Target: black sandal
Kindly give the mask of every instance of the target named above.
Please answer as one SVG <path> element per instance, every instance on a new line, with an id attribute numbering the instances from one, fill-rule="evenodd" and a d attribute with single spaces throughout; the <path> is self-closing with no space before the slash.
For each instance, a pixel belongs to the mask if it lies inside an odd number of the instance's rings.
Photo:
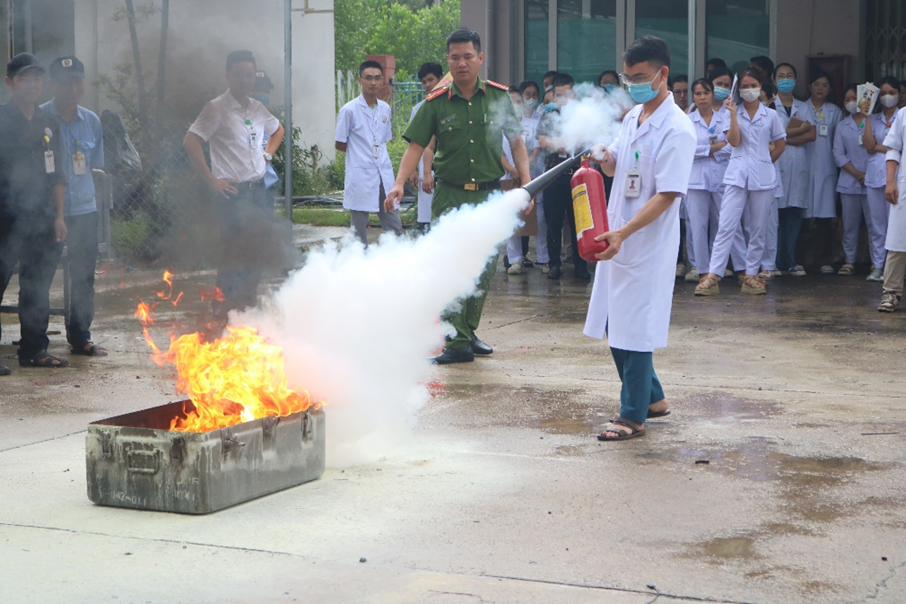
<path id="1" fill-rule="evenodd" d="M 68 360 L 52 356 L 46 352 L 40 352 L 30 359 L 20 359 L 19 362 L 20 366 L 24 367 L 53 368 L 53 369 L 66 367 L 69 365 Z"/>
<path id="2" fill-rule="evenodd" d="M 96 357 L 103 357 L 108 356 L 108 351 L 90 341 L 78 347 L 72 347 L 71 350 L 72 354 Z"/>
<path id="3" fill-rule="evenodd" d="M 639 428 L 632 422 L 618 418 L 614 418 L 610 420 L 609 425 L 617 425 L 625 427 L 629 429 L 628 433 L 617 430 L 609 430 L 605 427 L 597 437 L 598 441 L 618 441 L 643 436 L 647 431 L 643 428 Z M 612 432 L 620 435 L 616 437 L 608 437 L 603 434 L 606 432 Z"/>

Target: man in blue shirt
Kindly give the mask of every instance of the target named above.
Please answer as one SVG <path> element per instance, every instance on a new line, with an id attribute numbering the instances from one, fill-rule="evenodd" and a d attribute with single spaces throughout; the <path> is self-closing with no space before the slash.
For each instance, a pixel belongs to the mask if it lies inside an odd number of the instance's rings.
<path id="1" fill-rule="evenodd" d="M 98 217 L 92 169 L 104 167 L 103 137 L 100 120 L 96 114 L 78 105 L 84 93 L 85 70 L 81 61 L 72 55 L 55 59 L 48 67 L 54 98 L 40 107 L 58 125 L 62 152 L 58 165 L 68 181 L 64 202 L 64 215 L 68 233 L 67 243 L 71 289 L 69 314 L 66 320 L 67 339 L 72 349 L 72 353 L 90 356 L 107 356 L 107 351 L 91 341 L 90 329 L 94 314 L 94 283 L 98 246 Z"/>

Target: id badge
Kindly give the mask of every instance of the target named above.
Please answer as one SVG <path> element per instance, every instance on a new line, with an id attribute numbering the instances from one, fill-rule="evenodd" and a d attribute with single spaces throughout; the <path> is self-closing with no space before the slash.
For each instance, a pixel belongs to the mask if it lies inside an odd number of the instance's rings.
<path id="1" fill-rule="evenodd" d="M 379 158 L 380 154 L 380 146 L 376 143 L 374 144 L 373 145 L 373 157 L 375 158 Z"/>
<path id="2" fill-rule="evenodd" d="M 626 181 L 625 194 L 625 198 L 637 198 L 640 196 L 641 180 L 641 174 L 639 170 L 634 169 L 627 172 L 627 177 Z"/>
<path id="3" fill-rule="evenodd" d="M 863 140 L 863 136 L 861 133 L 858 138 L 858 142 L 859 146 L 864 146 Z"/>
<path id="4" fill-rule="evenodd" d="M 821 136 L 827 136 L 828 134 L 828 126 L 825 124 L 820 124 L 818 130 L 818 134 Z"/>
<path id="5" fill-rule="evenodd" d="M 714 144 L 716 143 L 718 138 L 716 134 L 710 134 L 708 139 L 710 144 Z"/>
<path id="6" fill-rule="evenodd" d="M 73 166 L 73 171 L 74 175 L 78 176 L 82 176 L 86 175 L 87 171 L 85 156 L 80 152 L 78 152 L 72 156 Z"/>
<path id="7" fill-rule="evenodd" d="M 258 147 L 258 140 L 257 133 L 254 127 L 250 125 L 249 129 L 250 143 L 250 148 L 256 150 Z"/>
<path id="8" fill-rule="evenodd" d="M 44 158 L 45 156 L 45 173 L 50 174 L 55 173 L 55 162 L 54 155 L 53 151 L 45 151 Z"/>

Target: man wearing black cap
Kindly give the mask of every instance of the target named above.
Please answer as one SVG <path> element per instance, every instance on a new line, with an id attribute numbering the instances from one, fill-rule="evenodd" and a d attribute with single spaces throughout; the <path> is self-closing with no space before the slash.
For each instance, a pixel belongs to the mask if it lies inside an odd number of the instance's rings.
<path id="1" fill-rule="evenodd" d="M 68 234 L 64 216 L 64 192 L 66 181 L 60 166 L 62 160 L 57 125 L 36 105 L 42 91 L 44 70 L 35 56 L 24 53 L 14 56 L 7 66 L 6 82 L 10 93 L 10 101 L 0 106 L 0 299 L 18 263 L 20 288 L 18 306 L 21 334 L 18 357 L 21 366 L 58 368 L 68 366 L 68 361 L 48 355 L 49 290 L 62 252 L 62 243 Z M 0 365 L 0 374 L 9 374 L 9 368 Z"/>
<path id="2" fill-rule="evenodd" d="M 85 84 L 85 71 L 82 62 L 74 56 L 59 57 L 49 65 L 49 71 L 54 99 L 40 106 L 42 110 L 56 122 L 60 135 L 61 156 L 56 167 L 66 176 L 68 184 L 64 199 L 64 216 L 68 232 L 67 243 L 68 272 L 71 282 L 70 306 L 66 322 L 67 339 L 74 354 L 90 356 L 107 356 L 107 351 L 91 341 L 90 329 L 94 315 L 94 279 L 97 260 L 98 240 L 98 218 L 92 169 L 104 167 L 104 153 L 101 123 L 96 114 L 78 104 L 84 94 Z"/>

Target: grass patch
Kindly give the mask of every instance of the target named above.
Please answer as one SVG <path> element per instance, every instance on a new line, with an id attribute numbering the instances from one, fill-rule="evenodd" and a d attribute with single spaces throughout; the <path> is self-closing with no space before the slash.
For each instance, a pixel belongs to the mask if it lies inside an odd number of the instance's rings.
<path id="1" fill-rule="evenodd" d="M 344 209 L 319 206 L 305 206 L 293 208 L 293 224 L 305 224 L 313 226 L 323 226 L 346 227 L 350 226 L 350 216 L 349 211 Z M 405 208 L 400 216 L 404 225 L 415 225 L 416 219 L 415 205 L 410 208 Z M 369 215 L 369 225 L 374 226 L 381 225 L 376 212 Z"/>

